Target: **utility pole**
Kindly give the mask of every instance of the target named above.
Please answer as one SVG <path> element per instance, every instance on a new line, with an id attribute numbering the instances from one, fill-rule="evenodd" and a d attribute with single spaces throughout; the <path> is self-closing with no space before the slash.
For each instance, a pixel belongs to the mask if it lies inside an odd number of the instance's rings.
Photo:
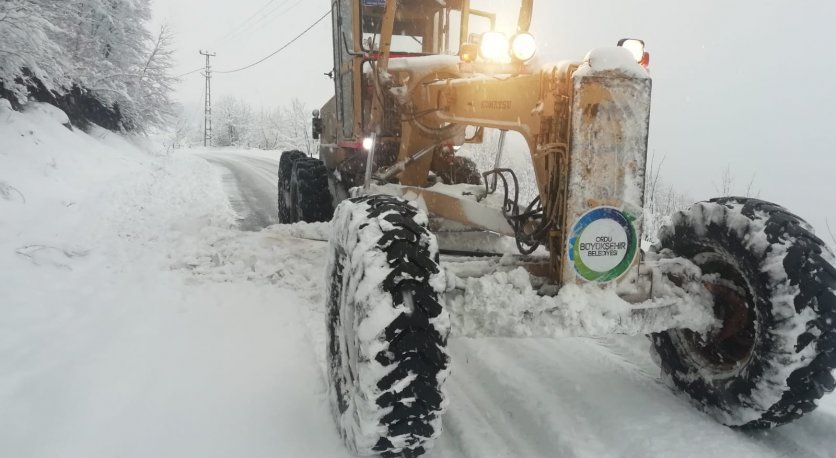
<path id="1" fill-rule="evenodd" d="M 207 51 L 200 50 L 200 54 L 206 56 L 205 79 L 205 109 L 204 132 L 204 147 L 212 146 L 212 115 L 211 92 L 211 69 L 210 58 L 216 56 L 216 53 L 211 53 Z"/>

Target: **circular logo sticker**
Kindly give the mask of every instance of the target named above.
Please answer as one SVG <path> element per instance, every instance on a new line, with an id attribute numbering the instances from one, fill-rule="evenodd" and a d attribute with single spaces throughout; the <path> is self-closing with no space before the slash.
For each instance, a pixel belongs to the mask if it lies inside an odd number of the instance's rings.
<path id="1" fill-rule="evenodd" d="M 606 283 L 618 279 L 628 271 L 636 256 L 638 245 L 637 232 L 633 223 L 633 219 L 614 207 L 599 207 L 588 212 L 581 217 L 573 227 L 569 241 L 569 259 L 573 264 L 578 275 L 590 282 Z"/>

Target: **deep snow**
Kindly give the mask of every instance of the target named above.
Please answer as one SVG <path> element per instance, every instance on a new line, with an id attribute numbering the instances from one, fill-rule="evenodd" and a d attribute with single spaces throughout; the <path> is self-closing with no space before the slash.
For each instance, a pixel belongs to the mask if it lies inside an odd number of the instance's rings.
<path id="1" fill-rule="evenodd" d="M 275 193 L 275 184 L 266 178 L 239 184 L 223 180 L 225 171 L 196 154 L 179 152 L 167 157 L 100 130 L 90 135 L 66 130 L 55 117 L 38 109 L 22 115 L 0 106 L 0 445 L 0 457 L 348 457 L 330 415 L 325 382 L 324 273 L 327 243 L 310 240 L 327 236 L 328 225 L 272 227 L 259 231 L 242 231 L 229 186 L 258 187 L 237 193 Z M 797 422 L 768 433 L 744 434 L 722 427 L 667 390 L 647 352 L 649 341 L 640 337 L 596 339 L 451 339 L 452 375 L 448 384 L 450 407 L 444 419 L 445 432 L 429 457 L 678 456 L 797 457 L 836 457 L 836 397 L 825 397 L 819 410 Z M 255 158 L 277 162 L 273 153 L 224 152 L 224 160 L 244 169 Z"/>
<path id="2" fill-rule="evenodd" d="M 345 456 L 342 445 L 333 430 L 320 371 L 301 304 L 322 302 L 308 279 L 314 271 L 288 267 L 289 275 L 273 269 L 268 281 L 243 251 L 233 261 L 223 257 L 226 240 L 237 236 L 255 250 L 261 242 L 273 254 L 288 250 L 263 238 L 251 243 L 238 230 L 217 169 L 196 156 L 157 157 L 118 137 L 97 130 L 93 136 L 75 132 L 33 114 L 24 114 L 0 112 L 0 181 L 17 190 L 27 199 L 0 200 L 0 457 L 114 457 Z M 297 258 L 304 258 L 304 246 L 285 237 L 286 245 L 294 244 Z"/>

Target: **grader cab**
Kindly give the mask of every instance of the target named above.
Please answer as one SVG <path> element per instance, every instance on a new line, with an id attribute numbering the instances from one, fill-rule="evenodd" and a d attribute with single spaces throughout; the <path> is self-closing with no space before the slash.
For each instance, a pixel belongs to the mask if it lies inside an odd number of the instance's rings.
<path id="1" fill-rule="evenodd" d="M 441 433 L 442 415 L 448 402 L 442 389 L 451 369 L 446 347 L 448 336 L 546 337 L 621 334 L 650 335 L 665 380 L 703 411 L 731 427 L 747 429 L 780 426 L 814 409 L 818 398 L 836 387 L 831 371 L 836 365 L 836 272 L 833 255 L 804 221 L 774 204 L 748 198 L 717 198 L 675 215 L 648 252 L 641 249 L 647 147 L 652 86 L 643 41 L 628 38 L 615 47 L 594 49 L 581 61 L 533 67 L 537 41 L 531 30 L 534 1 L 503 2 L 503 12 L 480 9 L 477 0 L 332 0 L 335 97 L 314 114 L 314 135 L 321 140 L 319 160 L 294 151 L 282 154 L 279 175 L 279 215 L 283 223 L 333 221 L 327 274 L 328 342 L 330 397 L 338 427 L 348 447 L 359 455 L 418 456 Z M 501 146 L 493 169 L 477 171 L 473 162 L 456 154 L 464 144 L 483 142 L 486 129 L 518 133 L 529 149 L 537 193 L 530 201 L 521 201 L 520 171 L 500 168 Z M 466 242 L 473 233 L 513 241 L 520 254 L 494 262 L 439 255 L 441 236 L 448 254 L 476 254 Z"/>

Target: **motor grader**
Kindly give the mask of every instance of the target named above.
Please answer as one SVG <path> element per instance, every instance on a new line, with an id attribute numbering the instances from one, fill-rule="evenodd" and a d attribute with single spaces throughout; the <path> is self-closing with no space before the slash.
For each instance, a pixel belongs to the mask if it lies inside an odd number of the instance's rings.
<path id="1" fill-rule="evenodd" d="M 664 380 L 698 408 L 730 427 L 747 430 L 779 426 L 814 410 L 820 397 L 835 388 L 832 371 L 836 364 L 836 272 L 833 255 L 806 222 L 777 205 L 749 198 L 726 197 L 703 202 L 675 215 L 649 251 L 641 248 L 651 85 L 643 41 L 627 38 L 614 47 L 594 49 L 583 60 L 535 67 L 536 40 L 531 31 L 533 0 L 519 0 L 513 12 L 481 9 L 478 0 L 332 0 L 335 97 L 313 115 L 314 136 L 321 139 L 319 160 L 294 151 L 282 154 L 279 173 L 279 214 L 283 223 L 333 221 L 327 272 L 327 305 L 329 394 L 338 428 L 348 447 L 359 455 L 418 456 L 441 434 L 442 415 L 448 404 L 443 388 L 452 368 L 446 345 L 451 336 L 550 337 L 561 336 L 648 335 Z M 521 202 L 520 170 L 499 168 L 503 148 L 497 148 L 496 168 L 478 173 L 474 163 L 457 155 L 463 145 L 483 142 L 486 129 L 518 133 L 528 147 L 536 179 L 536 197 Z M 520 254 L 462 268 L 456 257 L 439 258 L 442 250 L 461 256 L 492 251 L 488 240 L 513 240 Z M 475 247 L 467 244 L 474 234 L 487 236 Z"/>

